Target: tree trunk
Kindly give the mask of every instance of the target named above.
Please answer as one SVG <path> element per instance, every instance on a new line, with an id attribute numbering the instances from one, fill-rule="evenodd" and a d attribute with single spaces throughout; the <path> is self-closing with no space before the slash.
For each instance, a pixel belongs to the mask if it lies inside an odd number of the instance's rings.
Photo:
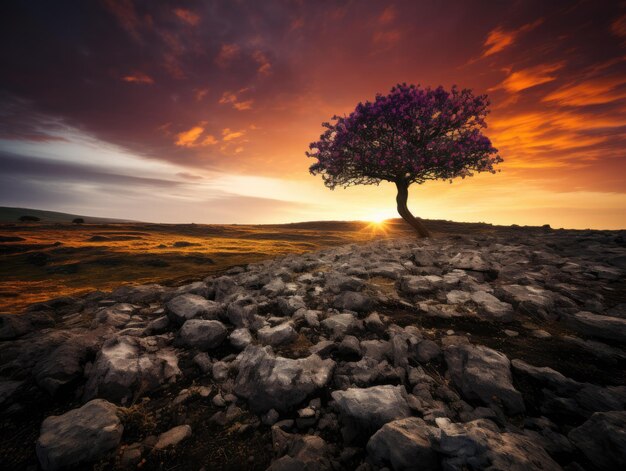
<path id="1" fill-rule="evenodd" d="M 401 181 L 395 181 L 398 192 L 396 199 L 398 212 L 401 216 L 416 232 L 421 237 L 430 237 L 430 233 L 422 223 L 421 219 L 414 217 L 407 207 L 408 193 L 408 183 Z"/>

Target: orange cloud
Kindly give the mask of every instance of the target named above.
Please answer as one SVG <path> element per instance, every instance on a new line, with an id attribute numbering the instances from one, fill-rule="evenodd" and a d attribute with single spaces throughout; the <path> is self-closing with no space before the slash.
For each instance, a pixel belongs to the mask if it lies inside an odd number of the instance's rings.
<path id="1" fill-rule="evenodd" d="M 490 31 L 483 45 L 486 48 L 481 57 L 487 57 L 503 50 L 513 44 L 520 35 L 533 29 L 542 23 L 543 19 L 540 18 L 534 22 L 525 25 L 515 30 L 506 30 L 501 27 L 498 27 Z"/>
<path id="2" fill-rule="evenodd" d="M 615 20 L 611 25 L 611 32 L 618 37 L 622 39 L 626 39 L 626 13 Z"/>
<path id="3" fill-rule="evenodd" d="M 233 131 L 229 128 L 225 128 L 222 132 L 223 137 L 223 141 L 227 142 L 238 138 L 243 136 L 245 133 L 245 131 Z"/>
<path id="4" fill-rule="evenodd" d="M 195 126 L 188 130 L 177 134 L 177 139 L 175 145 L 183 147 L 191 147 L 195 146 L 198 139 L 204 131 L 204 126 Z"/>
<path id="5" fill-rule="evenodd" d="M 200 20 L 200 16 L 194 13 L 189 10 L 181 8 L 174 9 L 174 13 L 178 18 L 192 26 L 196 26 Z"/>
<path id="6" fill-rule="evenodd" d="M 205 146 L 214 145 L 218 143 L 218 141 L 215 137 L 215 136 L 209 134 L 205 136 L 201 143 L 202 146 Z"/>
<path id="7" fill-rule="evenodd" d="M 262 51 L 256 50 L 252 55 L 253 59 L 256 61 L 259 66 L 257 70 L 259 74 L 264 75 L 269 75 L 271 72 L 271 64 L 266 55 Z"/>
<path id="8" fill-rule="evenodd" d="M 132 0 L 104 0 L 103 3 L 106 9 L 115 16 L 120 26 L 138 41 L 140 39 L 139 28 L 140 24 Z"/>
<path id="9" fill-rule="evenodd" d="M 379 22 L 382 24 L 387 24 L 395 20 L 396 16 L 396 11 L 393 5 L 391 5 L 386 8 L 385 9 L 379 17 Z"/>
<path id="10" fill-rule="evenodd" d="M 215 59 L 216 64 L 221 67 L 227 67 L 232 60 L 239 55 L 240 51 L 240 47 L 235 44 L 222 44 L 220 51 Z"/>
<path id="11" fill-rule="evenodd" d="M 252 108 L 253 100 L 246 100 L 248 101 L 238 102 L 233 104 L 234 108 L 240 111 L 245 110 L 251 109 Z"/>
<path id="12" fill-rule="evenodd" d="M 268 75 L 272 73 L 272 65 L 263 51 L 254 51 L 252 54 L 252 58 L 259 64 L 259 68 L 257 70 L 258 73 L 262 75 Z"/>
<path id="13" fill-rule="evenodd" d="M 514 93 L 549 82 L 553 81 L 557 78 L 553 73 L 563 67 L 564 62 L 552 64 L 541 64 L 511 73 L 502 83 L 497 86 L 490 89 L 491 90 L 502 88 L 511 93 Z"/>
<path id="14" fill-rule="evenodd" d="M 400 31 L 394 30 L 389 31 L 382 31 L 374 33 L 372 39 L 374 44 L 381 45 L 379 44 L 387 45 L 391 45 L 396 43 L 400 40 L 401 36 Z"/>
<path id="15" fill-rule="evenodd" d="M 149 76 L 147 74 L 141 73 L 134 73 L 136 74 L 129 75 L 122 77 L 122 80 L 129 83 L 146 84 L 154 84 L 154 80 Z"/>
<path id="16" fill-rule="evenodd" d="M 196 101 L 202 101 L 205 97 L 208 94 L 209 90 L 208 88 L 197 88 L 193 90 L 194 92 Z"/>
<path id="17" fill-rule="evenodd" d="M 600 78 L 592 79 L 576 84 L 571 83 L 563 86 L 543 98 L 544 102 L 552 101 L 557 102 L 562 105 L 573 106 L 581 106 L 594 105 L 608 103 L 626 98 L 626 78 L 618 77 L 613 78 Z"/>
<path id="18" fill-rule="evenodd" d="M 175 143 L 177 146 L 190 148 L 194 147 L 215 145 L 219 142 L 213 135 L 209 134 L 203 135 L 205 130 L 206 122 L 202 122 L 186 131 L 184 131 L 176 135 L 177 139 Z"/>
<path id="19" fill-rule="evenodd" d="M 254 100 L 248 99 L 250 100 L 240 101 L 238 96 L 244 93 L 249 89 L 245 88 L 235 92 L 228 91 L 224 92 L 218 103 L 223 104 L 231 104 L 236 109 L 240 111 L 251 109 L 253 104 Z"/>
<path id="20" fill-rule="evenodd" d="M 543 168 L 558 167 L 579 168 L 588 166 L 595 155 L 606 152 L 595 146 L 607 144 L 609 140 L 610 130 L 619 128 L 626 125 L 626 118 L 619 118 L 610 114 L 605 115 L 580 113 L 560 110 L 522 113 L 496 119 L 491 122 L 489 135 L 505 160 L 506 168 Z"/>

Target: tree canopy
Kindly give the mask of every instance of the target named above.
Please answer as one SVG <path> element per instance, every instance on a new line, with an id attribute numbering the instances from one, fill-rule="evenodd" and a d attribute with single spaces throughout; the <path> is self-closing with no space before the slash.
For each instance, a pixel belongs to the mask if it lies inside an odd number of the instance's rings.
<path id="1" fill-rule="evenodd" d="M 353 112 L 346 116 L 333 116 L 333 123 L 326 122 L 322 124 L 326 129 L 318 141 L 311 143 L 307 156 L 318 160 L 309 169 L 313 175 L 321 174 L 325 185 L 333 190 L 336 186 L 346 187 L 362 184 L 378 184 L 382 181 L 401 182 L 407 185 L 438 179 L 449 180 L 458 177 L 470 176 L 475 172 L 495 172 L 494 165 L 502 161 L 489 139 L 481 131 L 485 128 L 489 102 L 486 95 L 475 96 L 469 88 L 460 90 L 454 86 L 448 92 L 441 86 L 434 89 L 399 83 L 385 96 L 378 94 L 373 102 L 359 103 Z"/>

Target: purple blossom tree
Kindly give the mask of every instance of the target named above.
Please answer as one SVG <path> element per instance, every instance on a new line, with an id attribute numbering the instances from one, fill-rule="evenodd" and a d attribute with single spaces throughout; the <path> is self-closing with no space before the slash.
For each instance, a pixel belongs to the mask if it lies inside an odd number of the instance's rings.
<path id="1" fill-rule="evenodd" d="M 449 92 L 441 86 L 435 89 L 399 84 L 386 96 L 377 94 L 374 102 L 359 103 L 349 117 L 333 116 L 334 123 L 322 123 L 326 130 L 317 142 L 312 142 L 306 155 L 318 160 L 309 168 L 312 175 L 321 174 L 325 185 L 331 189 L 362 184 L 378 184 L 382 181 L 394 182 L 397 188 L 397 210 L 422 238 L 431 235 L 420 219 L 413 216 L 407 207 L 408 189 L 412 183 L 421 184 L 429 180 L 451 180 L 457 177 L 471 176 L 476 172 L 495 172 L 494 165 L 502 161 L 490 141 L 483 133 L 489 102 L 486 95 L 475 96 L 470 89 L 459 90 L 454 85 Z"/>

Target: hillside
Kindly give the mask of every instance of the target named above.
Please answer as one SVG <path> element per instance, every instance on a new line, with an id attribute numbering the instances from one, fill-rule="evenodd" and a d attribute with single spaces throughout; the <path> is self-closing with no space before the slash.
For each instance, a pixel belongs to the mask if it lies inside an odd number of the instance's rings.
<path id="1" fill-rule="evenodd" d="M 59 212 L 42 210 L 27 208 L 5 207 L 0 207 L 0 223 L 17 223 L 22 216 L 33 216 L 38 218 L 45 223 L 70 223 L 76 218 L 83 218 L 86 223 L 114 223 L 133 222 L 128 220 L 108 218 L 103 218 L 79 215 Z"/>

